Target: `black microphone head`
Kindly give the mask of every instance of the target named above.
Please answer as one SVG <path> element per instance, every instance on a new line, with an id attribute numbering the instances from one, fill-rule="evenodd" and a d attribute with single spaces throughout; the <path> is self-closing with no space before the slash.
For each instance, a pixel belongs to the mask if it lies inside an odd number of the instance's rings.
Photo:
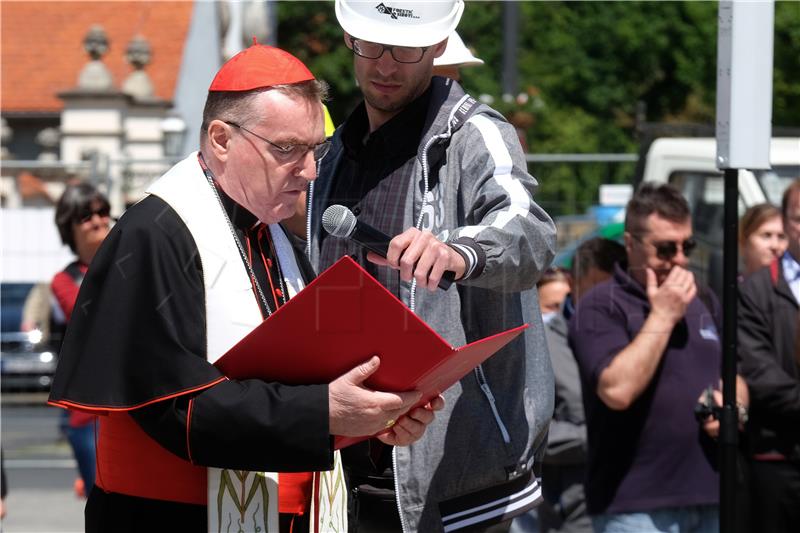
<path id="1" fill-rule="evenodd" d="M 322 216 L 322 226 L 328 233 L 336 237 L 347 238 L 353 233 L 357 221 L 356 217 L 351 210 L 344 206 L 337 204 L 328 207 L 324 212 Z"/>

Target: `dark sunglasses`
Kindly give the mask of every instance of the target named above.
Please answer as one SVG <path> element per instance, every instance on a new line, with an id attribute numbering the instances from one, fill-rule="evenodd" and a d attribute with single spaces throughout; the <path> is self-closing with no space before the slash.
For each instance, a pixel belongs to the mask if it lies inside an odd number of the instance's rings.
<path id="1" fill-rule="evenodd" d="M 96 209 L 87 208 L 79 212 L 76 216 L 76 220 L 81 224 L 85 223 L 89 221 L 96 215 L 102 218 L 110 217 L 110 206 L 103 206 Z"/>
<path id="2" fill-rule="evenodd" d="M 656 251 L 656 256 L 660 259 L 666 261 L 672 260 L 678 254 L 678 246 L 680 246 L 684 254 L 688 259 L 697 245 L 697 243 L 693 238 L 688 238 L 681 243 L 674 241 L 658 241 L 651 243 L 654 247 Z M 636 239 L 643 243 L 646 243 L 639 235 L 633 235 Z"/>

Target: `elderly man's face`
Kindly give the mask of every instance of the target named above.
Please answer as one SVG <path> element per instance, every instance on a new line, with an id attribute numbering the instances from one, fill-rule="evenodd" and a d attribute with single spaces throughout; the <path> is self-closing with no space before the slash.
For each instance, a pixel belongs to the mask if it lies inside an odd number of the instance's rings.
<path id="1" fill-rule="evenodd" d="M 298 145 L 313 146 L 325 140 L 322 104 L 288 95 L 278 91 L 268 91 L 258 95 L 254 104 L 256 120 L 241 123 L 242 128 L 231 127 L 231 151 L 226 165 L 239 190 L 236 199 L 265 223 L 275 223 L 291 216 L 295 212 L 298 199 L 306 189 L 308 183 L 316 178 L 316 164 L 312 151 L 301 151 L 300 157 L 288 157 L 258 136 L 268 139 L 279 146 Z"/>
<path id="2" fill-rule="evenodd" d="M 659 286 L 675 265 L 687 269 L 689 262 L 689 255 L 694 246 L 692 238 L 692 228 L 690 218 L 682 222 L 676 222 L 663 218 L 656 213 L 652 213 L 644 220 L 641 231 L 634 234 L 626 232 L 625 239 L 629 271 L 641 284 L 646 285 L 646 269 L 650 267 L 655 273 Z"/>

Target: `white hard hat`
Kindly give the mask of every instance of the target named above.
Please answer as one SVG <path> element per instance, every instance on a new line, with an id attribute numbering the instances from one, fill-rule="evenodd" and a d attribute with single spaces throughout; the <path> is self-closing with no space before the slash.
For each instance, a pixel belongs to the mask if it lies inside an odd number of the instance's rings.
<path id="1" fill-rule="evenodd" d="M 466 46 L 456 31 L 453 31 L 449 36 L 445 51 L 440 57 L 434 58 L 433 66 L 453 66 L 460 67 L 480 65 L 484 64 L 483 60 L 474 56 Z"/>
<path id="2" fill-rule="evenodd" d="M 335 5 L 336 16 L 343 30 L 355 38 L 378 43 L 390 45 L 420 47 L 431 46 L 444 40 L 454 31 L 460 20 L 464 7 L 463 0 L 398 1 L 394 0 L 336 0 Z"/>

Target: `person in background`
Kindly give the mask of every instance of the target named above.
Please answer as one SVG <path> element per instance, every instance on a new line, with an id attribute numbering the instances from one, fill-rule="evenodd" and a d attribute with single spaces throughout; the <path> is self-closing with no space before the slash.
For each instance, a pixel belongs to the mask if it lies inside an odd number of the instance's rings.
<path id="1" fill-rule="evenodd" d="M 76 255 L 76 259 L 54 276 L 50 288 L 60 312 L 68 325 L 71 317 L 82 281 L 96 253 L 110 231 L 110 205 L 106 197 L 89 183 L 80 183 L 67 186 L 57 204 L 55 214 L 55 222 L 62 241 Z M 78 466 L 80 477 L 75 484 L 75 493 L 83 498 L 94 485 L 96 455 L 94 415 L 82 411 L 69 409 L 66 434 Z"/>
<path id="2" fill-rule="evenodd" d="M 782 201 L 783 226 L 788 242 L 787 250 L 768 265 L 751 274 L 739 285 L 738 316 L 738 341 L 740 369 L 751 391 L 751 406 L 748 430 L 753 523 L 764 533 L 795 531 L 800 523 L 800 362 L 797 357 L 798 313 L 800 309 L 800 179 L 796 179 L 785 191 Z"/>
<path id="3" fill-rule="evenodd" d="M 463 1 L 373 3 L 355 0 L 336 0 L 335 8 L 346 46 L 352 51 L 355 76 L 365 98 L 334 133 L 330 155 L 320 164 L 320 174 L 310 193 L 308 245 L 313 264 L 322 270 L 348 254 L 454 347 L 529 322 L 532 327 L 444 393 L 446 406 L 420 441 L 406 448 L 389 448 L 373 440 L 346 449 L 343 455 L 353 502 L 351 522 L 360 532 L 489 530 L 508 531 L 511 519 L 537 505 L 541 498 L 538 474 L 552 412 L 552 377 L 534 284 L 552 260 L 555 243 L 555 224 L 534 199 L 538 183 L 526 170 L 525 160 L 514 129 L 498 112 L 468 96 L 456 81 L 433 75 L 433 59 L 442 55 L 464 9 Z M 357 243 L 325 234 L 321 222 L 323 212 L 334 203 L 350 208 L 358 219 L 392 237 L 386 259 L 367 253 Z M 453 272 L 455 281 L 447 290 L 436 288 L 445 270 Z"/>
<path id="4" fill-rule="evenodd" d="M 746 277 L 769 265 L 784 253 L 788 245 L 787 237 L 783 229 L 783 217 L 780 209 L 768 202 L 749 207 L 741 218 L 739 224 L 739 246 L 741 270 L 739 281 L 743 281 Z M 737 460 L 738 472 L 736 518 L 737 532 L 750 533 L 752 526 L 750 509 L 752 504 L 751 488 L 752 484 L 750 472 L 748 438 L 746 434 L 739 441 Z"/>
<path id="5" fill-rule="evenodd" d="M 474 55 L 466 46 L 457 31 L 453 31 L 448 38 L 446 47 L 444 52 L 441 56 L 434 58 L 433 65 L 433 75 L 440 76 L 452 79 L 459 82 L 461 78 L 460 68 L 483 65 L 484 61 Z"/>
<path id="6" fill-rule="evenodd" d="M 555 408 L 550 427 L 547 450 L 544 459 L 542 477 L 544 502 L 537 509 L 515 520 L 512 533 L 588 533 L 592 531 L 592 525 L 586 510 L 584 487 L 587 447 L 586 427 L 578 366 L 568 342 L 568 323 L 581 299 L 596 285 L 611 278 L 616 263 L 625 261 L 625 248 L 616 241 L 595 237 L 584 242 L 576 249 L 569 278 L 570 290 L 558 311 L 547 323 L 545 332 L 555 379 Z M 540 299 L 544 297 L 540 288 Z"/>
<path id="7" fill-rule="evenodd" d="M 788 245 L 787 237 L 784 231 L 782 214 L 779 208 L 769 203 L 764 203 L 749 207 L 742 217 L 739 224 L 739 247 L 745 276 L 750 274 L 768 265 L 784 253 Z"/>
<path id="8" fill-rule="evenodd" d="M 570 291 L 570 282 L 568 273 L 559 267 L 550 267 L 545 271 L 540 279 L 537 283 L 539 297 L 540 311 L 545 325 L 556 316 Z"/>
<path id="9" fill-rule="evenodd" d="M 643 184 L 627 205 L 624 235 L 627 261 L 615 264 L 613 276 L 582 297 L 569 323 L 569 339 L 580 369 L 588 438 L 586 489 L 587 507 L 596 532 L 636 531 L 640 533 L 653 533 L 665 531 L 707 533 L 719 531 L 719 478 L 712 462 L 717 452 L 713 439 L 718 422 L 704 419 L 699 426 L 694 416 L 695 406 L 706 388 L 719 388 L 721 368 L 720 307 L 711 291 L 696 284 L 688 265 L 694 244 L 689 204 L 672 185 Z M 747 408 L 746 385 L 737 378 L 737 401 Z"/>

